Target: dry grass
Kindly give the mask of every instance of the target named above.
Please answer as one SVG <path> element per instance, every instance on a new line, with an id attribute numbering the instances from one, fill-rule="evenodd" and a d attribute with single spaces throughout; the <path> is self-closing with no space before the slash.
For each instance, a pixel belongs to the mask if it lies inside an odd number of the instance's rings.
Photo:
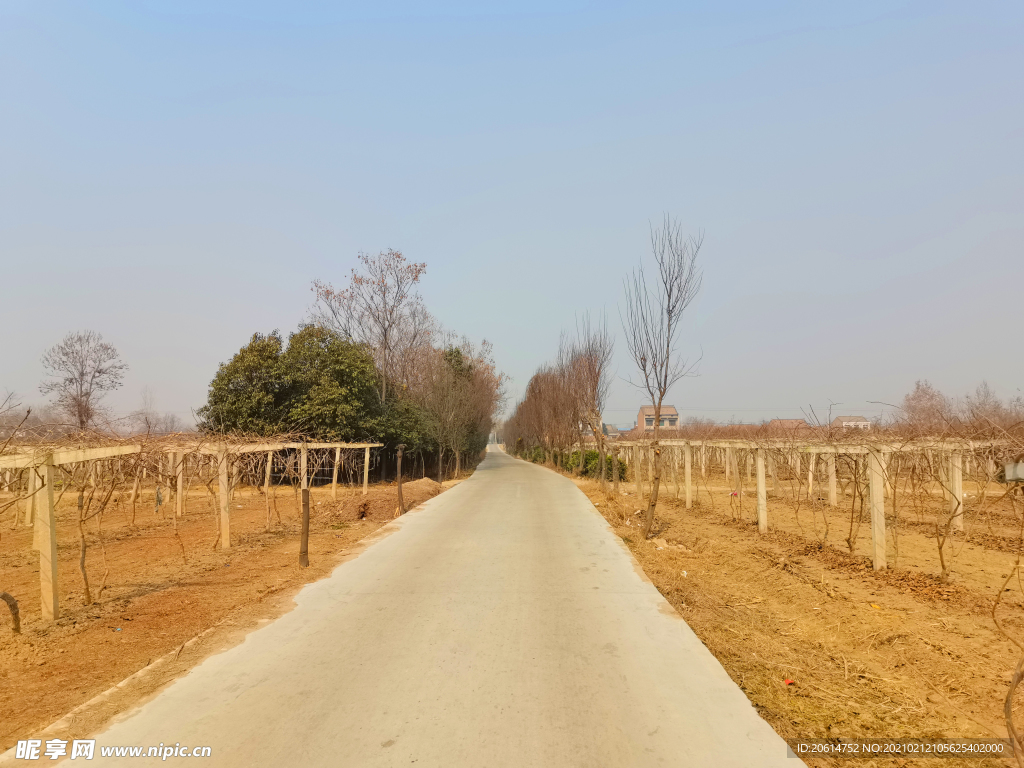
<path id="1" fill-rule="evenodd" d="M 749 507 L 741 512 L 726 491 L 703 491 L 699 504 L 689 512 L 672 497 L 659 503 L 654 540 L 641 540 L 637 497 L 604 495 L 593 481 L 576 481 L 625 541 L 655 585 L 675 607 L 772 726 L 789 742 L 804 738 L 1006 738 L 1001 708 L 1015 657 L 1012 646 L 996 632 L 988 612 L 1013 556 L 964 541 L 957 542 L 957 581 L 952 585 L 941 584 L 935 546 L 924 531 L 904 530 L 900 546 L 900 565 L 877 575 L 871 570 L 864 545 L 851 553 L 804 535 L 782 500 L 770 505 L 773 532 L 759 537 Z M 1019 633 L 1024 629 L 1021 595 L 1016 592 L 1004 610 L 1007 629 Z M 921 765 L 1004 765 L 999 760 L 930 759 Z M 917 765 L 914 759 L 858 760 L 859 765 Z M 808 759 L 813 766 L 840 765 L 838 759 Z"/>

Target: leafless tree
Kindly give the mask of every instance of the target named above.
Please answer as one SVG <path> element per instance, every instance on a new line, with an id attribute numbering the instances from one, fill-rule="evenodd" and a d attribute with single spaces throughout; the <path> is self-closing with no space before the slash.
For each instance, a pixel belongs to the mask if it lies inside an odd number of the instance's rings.
<path id="1" fill-rule="evenodd" d="M 453 335 L 448 335 L 439 348 L 430 347 L 417 356 L 416 374 L 409 392 L 425 414 L 425 428 L 438 449 L 438 483 L 443 480 L 443 460 L 446 450 L 454 455 L 456 475 L 460 471 L 462 454 L 473 435 L 488 433 L 504 397 L 504 376 L 496 371 L 491 356 L 491 345 L 485 341 L 478 347 L 465 338 L 459 339 Z"/>
<path id="2" fill-rule="evenodd" d="M 143 389 L 141 407 L 132 413 L 130 419 L 130 426 L 133 431 L 150 435 L 169 434 L 184 431 L 184 425 L 179 417 L 172 413 L 160 413 L 155 406 L 155 401 L 149 386 Z"/>
<path id="3" fill-rule="evenodd" d="M 88 330 L 69 333 L 61 342 L 50 349 L 43 355 L 42 362 L 48 379 L 39 386 L 42 394 L 56 394 L 56 405 L 82 432 L 95 421 L 101 410 L 100 401 L 105 394 L 120 387 L 127 365 L 123 363 L 116 349 L 110 344 L 103 341 L 99 333 Z"/>
<path id="4" fill-rule="evenodd" d="M 626 306 L 622 320 L 628 350 L 640 374 L 640 381 L 635 384 L 649 396 L 654 407 L 654 428 L 652 446 L 654 456 L 651 492 L 645 518 L 644 537 L 648 536 L 653 523 L 659 490 L 661 467 L 659 441 L 661 409 L 665 398 L 673 385 L 694 370 L 694 365 L 680 357 L 677 350 L 677 341 L 683 314 L 698 293 L 702 283 L 702 272 L 696 262 L 702 243 L 702 236 L 684 237 L 680 224 L 666 214 L 660 228 L 651 227 L 651 245 L 656 271 L 653 280 L 649 280 L 641 264 L 625 282 Z"/>
<path id="5" fill-rule="evenodd" d="M 608 330 L 604 316 L 593 322 L 587 313 L 577 321 L 576 336 L 573 344 L 570 364 L 575 386 L 575 392 L 583 422 L 589 427 L 594 437 L 599 456 L 599 472 L 601 484 L 604 489 L 606 479 L 605 466 L 606 456 L 602 416 L 605 407 L 611 379 L 611 366 L 614 349 L 614 341 Z"/>
<path id="6" fill-rule="evenodd" d="M 314 281 L 312 289 L 317 299 L 311 314 L 315 322 L 370 350 L 381 373 L 378 384 L 378 394 L 382 405 L 387 401 L 389 387 L 406 385 L 409 375 L 408 365 L 412 351 L 428 342 L 436 326 L 415 289 L 427 264 L 409 262 L 399 251 L 389 250 L 375 255 L 359 254 L 361 270 L 352 269 L 347 287 L 339 290 L 328 283 Z"/>
<path id="7" fill-rule="evenodd" d="M 443 350 L 431 348 L 427 354 L 421 357 L 421 365 L 417 379 L 417 385 L 413 391 L 413 396 L 426 414 L 425 428 L 438 449 L 438 482 L 443 482 L 443 462 L 446 449 L 454 443 L 459 429 L 459 413 L 461 405 L 461 392 L 462 388 L 458 373 L 453 369 Z"/>

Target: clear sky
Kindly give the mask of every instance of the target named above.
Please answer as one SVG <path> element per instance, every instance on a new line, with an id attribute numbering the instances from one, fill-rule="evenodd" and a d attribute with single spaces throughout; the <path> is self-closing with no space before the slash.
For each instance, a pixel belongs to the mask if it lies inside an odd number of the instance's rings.
<path id="1" fill-rule="evenodd" d="M 93 328 L 118 347 L 132 371 L 111 404 L 121 413 L 137 408 L 148 385 L 158 408 L 186 416 L 203 402 L 210 377 L 255 331 L 293 330 L 308 312 L 312 279 L 343 281 L 358 252 L 395 248 L 429 266 L 421 289 L 431 309 L 448 328 L 491 341 L 515 397 L 581 311 L 606 312 L 618 336 L 617 374 L 630 375 L 619 324 L 623 277 L 648 250 L 648 224 L 670 211 L 691 232 L 704 231 L 705 288 L 685 327 L 682 349 L 703 356 L 700 376 L 680 384 L 670 400 L 686 414 L 752 421 L 814 409 L 872 415 L 926 377 L 949 394 L 962 394 L 985 378 L 1004 397 L 1024 385 L 1021 352 L 1024 215 L 1024 8 L 1020 2 L 701 3 L 471 2 L 290 3 L 193 1 L 47 3 L 0 0 L 0 385 L 37 402 L 41 353 L 70 330 Z M 641 395 L 619 380 L 605 420 L 630 426 Z"/>

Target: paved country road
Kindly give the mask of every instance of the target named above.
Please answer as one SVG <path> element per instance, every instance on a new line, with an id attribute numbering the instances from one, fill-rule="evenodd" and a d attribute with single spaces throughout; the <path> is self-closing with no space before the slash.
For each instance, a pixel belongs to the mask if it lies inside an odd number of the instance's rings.
<path id="1" fill-rule="evenodd" d="M 473 476 L 395 523 L 395 531 L 299 594 L 295 610 L 249 635 L 244 643 L 209 659 L 141 708 L 98 735 L 94 764 L 156 765 L 156 759 L 102 759 L 99 746 L 175 744 L 212 746 L 209 759 L 168 758 L 165 764 L 280 768 L 286 766 L 436 766 L 440 767 L 705 766 L 716 768 L 801 765 L 686 625 L 642 575 L 626 549 L 572 481 L 493 449 Z"/>

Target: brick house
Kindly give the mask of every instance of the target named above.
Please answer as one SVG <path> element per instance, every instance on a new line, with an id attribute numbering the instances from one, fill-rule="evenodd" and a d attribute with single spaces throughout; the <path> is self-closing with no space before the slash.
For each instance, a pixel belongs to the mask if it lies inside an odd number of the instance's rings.
<path id="1" fill-rule="evenodd" d="M 654 427 L 654 423 L 655 407 L 652 405 L 641 407 L 638 413 L 637 422 L 637 429 L 643 431 L 653 431 Z M 660 422 L 659 426 L 668 429 L 679 429 L 679 424 L 678 413 L 674 406 L 668 405 L 663 405 L 661 409 Z"/>

